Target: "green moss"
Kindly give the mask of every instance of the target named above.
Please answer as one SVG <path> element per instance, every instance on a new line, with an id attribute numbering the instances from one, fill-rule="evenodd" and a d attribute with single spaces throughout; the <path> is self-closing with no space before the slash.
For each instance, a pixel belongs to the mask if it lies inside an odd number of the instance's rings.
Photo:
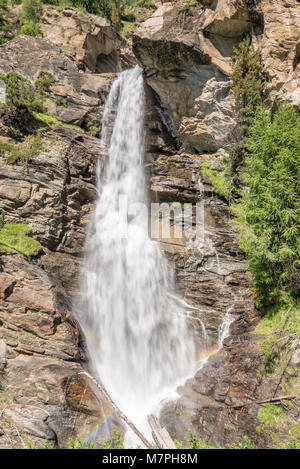
<path id="1" fill-rule="evenodd" d="M 295 437 L 299 439 L 300 439 L 300 423 L 299 423 L 292 425 L 289 429 L 289 435 L 293 437 Z"/>
<path id="2" fill-rule="evenodd" d="M 269 309 L 267 313 L 256 327 L 255 332 L 259 334 L 269 334 L 273 332 L 280 323 L 280 331 L 286 328 L 290 328 L 294 332 L 299 331 L 300 319 L 300 305 L 298 301 L 291 307 L 287 305 L 283 305 L 279 308 Z M 287 312 L 291 308 L 289 312 L 284 319 L 284 317 Z"/>
<path id="3" fill-rule="evenodd" d="M 73 129 L 78 131 L 83 132 L 82 128 L 74 124 L 68 124 L 61 121 L 55 116 L 50 114 L 34 112 L 32 114 L 35 119 L 36 120 L 45 126 L 52 129 L 52 125 L 55 125 L 67 128 Z"/>
<path id="4" fill-rule="evenodd" d="M 0 392 L 0 403 L 6 399 L 10 393 L 10 391 L 3 391 L 5 392 Z"/>
<path id="5" fill-rule="evenodd" d="M 176 201 L 172 202 L 171 201 L 171 205 L 174 207 L 181 207 L 181 203 Z"/>
<path id="6" fill-rule="evenodd" d="M 205 177 L 208 177 L 216 192 L 220 196 L 224 198 L 228 201 L 230 201 L 232 194 L 232 185 L 230 181 L 226 170 L 227 166 L 223 172 L 212 167 L 210 162 L 206 161 L 201 165 L 201 169 L 202 173 Z"/>
<path id="7" fill-rule="evenodd" d="M 33 256 L 37 254 L 42 251 L 42 247 L 40 243 L 36 240 L 27 236 L 30 232 L 30 228 L 25 224 L 5 224 L 0 230 L 0 254 L 10 254 L 15 252 L 20 253 L 27 256 Z"/>

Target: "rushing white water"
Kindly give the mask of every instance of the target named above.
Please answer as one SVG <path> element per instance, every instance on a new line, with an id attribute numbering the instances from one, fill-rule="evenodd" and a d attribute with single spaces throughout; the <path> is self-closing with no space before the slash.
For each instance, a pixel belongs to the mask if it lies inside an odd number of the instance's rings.
<path id="1" fill-rule="evenodd" d="M 86 266 L 83 276 L 81 292 L 82 304 L 77 317 L 84 331 L 94 371 L 120 409 L 139 427 L 143 427 L 146 416 L 158 403 L 165 390 L 169 389 L 194 370 L 196 356 L 194 341 L 187 327 L 185 317 L 188 311 L 174 293 L 172 276 L 169 271 L 167 261 L 156 242 L 149 239 L 143 204 L 147 203 L 143 168 L 144 146 L 144 93 L 142 71 L 137 67 L 119 74 L 113 84 L 107 101 L 102 124 L 102 141 L 108 155 L 108 160 L 103 171 L 99 163 L 97 173 L 99 194 L 87 246 Z M 126 197 L 128 205 L 137 202 L 135 213 L 128 214 L 127 236 L 124 235 L 119 204 L 119 196 Z"/>
<path id="2" fill-rule="evenodd" d="M 226 310 L 226 313 L 218 329 L 218 345 L 219 349 L 221 349 L 223 345 L 224 340 L 229 336 L 230 330 L 230 325 L 234 322 L 235 318 L 231 313 L 234 307 L 237 300 L 237 296 L 235 294 L 231 294 L 233 295 L 233 302 L 230 307 Z"/>

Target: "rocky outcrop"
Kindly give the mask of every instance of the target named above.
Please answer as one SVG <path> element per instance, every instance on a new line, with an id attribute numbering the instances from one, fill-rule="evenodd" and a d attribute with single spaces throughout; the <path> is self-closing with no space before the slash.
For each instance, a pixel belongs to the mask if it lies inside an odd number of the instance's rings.
<path id="1" fill-rule="evenodd" d="M 100 75 L 82 72 L 74 61 L 66 55 L 55 45 L 45 39 L 27 36 L 19 36 L 11 41 L 0 46 L 0 74 L 6 74 L 13 71 L 27 78 L 34 84 L 41 72 L 45 71 L 51 74 L 53 78 L 53 82 L 49 87 L 46 98 L 45 104 L 51 114 L 55 114 L 63 122 L 85 126 L 94 125 L 99 126 L 107 91 L 113 75 L 109 74 Z"/>
<path id="2" fill-rule="evenodd" d="M 275 3 L 270 0 L 264 0 L 258 6 L 263 19 L 263 30 L 262 34 L 258 34 L 253 37 L 255 45 L 260 48 L 262 66 L 265 73 L 270 81 L 269 90 L 270 95 L 269 98 L 270 103 L 284 101 L 289 101 L 299 109 L 300 107 L 300 95 L 299 91 L 300 79 L 299 52 L 299 31 L 300 13 L 299 2 L 296 0 L 283 0 Z"/>
<path id="3" fill-rule="evenodd" d="M 148 83 L 160 97 L 167 109 L 173 122 L 173 133 L 183 145 L 184 149 L 199 153 L 214 152 L 231 144 L 240 137 L 230 80 L 230 58 L 234 49 L 245 34 L 251 34 L 254 46 L 260 48 L 263 69 L 270 80 L 269 99 L 270 104 L 285 100 L 291 101 L 295 106 L 299 106 L 299 50 L 298 37 L 299 11 L 296 0 L 276 2 L 276 9 L 272 1 L 221 0 L 189 5 L 182 1 L 165 3 L 156 10 L 152 17 L 147 20 L 133 33 L 133 50 L 139 62 L 144 69 Z"/>
<path id="4" fill-rule="evenodd" d="M 0 177 L 1 182 L 0 201 L 0 207 L 5 211 L 7 222 L 16 223 L 21 219 L 29 225 L 33 233 L 40 241 L 44 247 L 62 253 L 81 253 L 85 235 L 87 218 L 92 202 L 96 196 L 96 190 L 93 184 L 95 176 L 95 164 L 99 154 L 99 140 L 80 132 L 61 127 L 57 127 L 56 131 L 48 132 L 41 141 L 41 150 L 28 165 L 25 171 L 22 163 L 11 165 L 5 165 L 5 155 L 1 159 L 2 167 Z"/>
<path id="5" fill-rule="evenodd" d="M 196 13 L 190 16 L 182 9 L 181 2 L 175 4 L 167 3 L 157 9 L 153 16 L 141 25 L 133 37 L 133 50 L 138 60 L 145 70 L 148 84 L 154 89 L 170 112 L 174 125 L 173 133 L 183 144 L 186 149 L 202 153 L 213 152 L 229 143 L 232 139 L 237 127 L 234 118 L 234 103 L 231 92 L 230 81 L 223 67 L 218 67 L 213 61 L 208 49 L 203 47 L 204 37 L 200 37 L 198 30 L 202 20 L 202 12 L 199 7 L 191 7 L 191 11 Z"/>
<path id="6" fill-rule="evenodd" d="M 121 43 L 121 39 L 107 20 L 98 16 L 67 8 L 59 12 L 53 8 L 47 8 L 41 21 L 41 28 L 44 38 L 61 47 L 78 63 L 79 68 L 98 73 L 113 72 L 117 72 L 122 70 L 121 58 L 119 52 Z"/>
<path id="7" fill-rule="evenodd" d="M 160 244 L 175 271 L 177 288 L 182 298 L 195 309 L 190 311 L 189 320 L 191 326 L 198 336 L 199 350 L 198 355 L 200 363 L 204 356 L 212 355 L 206 365 L 177 390 L 180 396 L 178 400 L 174 400 L 163 407 L 160 417 L 161 423 L 166 426 L 173 438 L 185 441 L 189 428 L 202 438 L 209 438 L 211 444 L 228 446 L 248 435 L 254 444 L 259 444 L 259 438 L 255 431 L 257 424 L 257 405 L 247 407 L 242 415 L 230 408 L 231 405 L 245 402 L 249 396 L 268 397 L 271 387 L 260 389 L 260 379 L 257 371 L 263 359 L 250 332 L 258 322 L 259 317 L 255 309 L 251 287 L 246 271 L 247 267 L 239 250 L 226 204 L 217 197 L 213 188 L 201 173 L 201 165 L 207 160 L 203 157 L 177 154 L 171 156 L 161 155 L 154 160 L 150 188 L 153 201 L 170 203 L 170 208 L 176 207 L 178 217 L 178 204 L 199 203 L 204 215 L 197 221 L 203 222 L 204 226 L 197 225 L 194 211 L 190 232 L 185 232 L 184 236 L 176 237 L 175 230 L 171 230 L 170 237 L 159 237 Z M 230 336 L 223 342 L 223 350 L 219 352 L 222 327 L 226 315 L 230 314 L 233 320 L 230 330 Z M 203 334 L 203 324 L 207 335 Z M 214 164 L 220 164 L 217 159 Z"/>
<path id="8" fill-rule="evenodd" d="M 87 438 L 99 421 L 112 412 L 105 403 L 101 403 L 91 388 L 84 375 L 79 374 L 84 370 L 79 362 L 84 359 L 80 344 L 80 332 L 77 325 L 71 317 L 69 300 L 64 290 L 40 267 L 34 261 L 28 262 L 21 255 L 1 256 L 0 273 L 0 343 L 4 344 L 5 353 L 3 366 L 4 376 L 1 381 L 2 391 L 0 395 L 1 414 L 0 431 L 0 448 L 23 448 L 31 441 L 38 446 L 45 440 L 60 447 L 66 447 L 68 438 L 76 437 L 78 433 Z"/>

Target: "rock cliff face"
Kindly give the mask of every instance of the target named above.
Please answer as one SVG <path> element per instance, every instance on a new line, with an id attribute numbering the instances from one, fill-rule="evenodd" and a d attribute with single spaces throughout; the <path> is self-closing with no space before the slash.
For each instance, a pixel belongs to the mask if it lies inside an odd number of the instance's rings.
<path id="1" fill-rule="evenodd" d="M 43 253 L 36 259 L 26 260 L 20 255 L 1 256 L 0 269 L 0 340 L 6 343 L 5 360 L 7 364 L 3 380 L 5 390 L 3 396 L 4 416 L 1 423 L 0 442 L 1 447 L 22 447 L 29 438 L 36 443 L 45 439 L 61 447 L 65 446 L 68 438 L 80 433 L 88 435 L 110 410 L 98 400 L 85 378 L 78 373 L 83 371 L 81 364 L 86 358 L 78 326 L 72 317 L 71 302 L 78 290 L 78 275 L 81 262 L 78 256 L 83 249 L 88 216 L 95 198 L 95 163 L 99 155 L 99 141 L 81 132 L 57 127 L 42 139 L 42 150 L 34 160 L 29 162 L 27 170 L 22 164 L 6 165 L 3 157 L 1 163 L 1 192 L 0 205 L 6 215 L 6 222 L 26 222 L 30 227 L 33 235 L 39 239 L 43 246 Z"/>
<path id="2" fill-rule="evenodd" d="M 299 46 L 298 42 L 299 30 L 299 6 L 296 0 L 276 2 L 276 8 L 272 1 L 218 0 L 220 1 L 193 3 L 188 7 L 184 1 L 165 3 L 157 9 L 153 16 L 145 22 L 133 33 L 133 50 L 139 62 L 144 69 L 148 83 L 158 94 L 168 109 L 174 124 L 173 131 L 185 148 L 199 153 L 214 152 L 231 144 L 240 136 L 231 89 L 230 76 L 230 60 L 233 50 L 245 34 L 251 34 L 255 46 L 261 49 L 263 69 L 270 80 L 269 95 L 270 103 L 289 99 L 295 106 L 299 106 Z"/>
<path id="3" fill-rule="evenodd" d="M 15 39 L 1 46 L 0 74 L 5 74 L 12 71 L 19 73 L 34 83 L 37 79 L 40 72 L 45 71 L 51 74 L 54 82 L 50 85 L 46 101 L 48 112 L 55 115 L 62 121 L 66 123 L 73 123 L 87 127 L 92 124 L 99 126 L 106 94 L 106 89 L 113 77 L 113 74 L 94 74 L 80 70 L 79 65 L 54 44 L 45 39 L 23 36 L 17 36 Z M 23 57 L 27 58 L 25 62 Z"/>
<path id="4" fill-rule="evenodd" d="M 262 441 L 255 432 L 257 405 L 247 406 L 243 414 L 230 409 L 230 405 L 245 402 L 250 395 L 258 398 L 270 395 L 274 382 L 260 379 L 258 371 L 262 358 L 256 346 L 256 337 L 252 331 L 259 318 L 255 308 L 245 262 L 238 248 L 226 202 L 219 197 L 200 170 L 207 158 L 217 166 L 221 163 L 215 153 L 220 153 L 240 137 L 230 78 L 230 55 L 244 34 L 250 33 L 254 44 L 261 49 L 262 65 L 270 80 L 268 100 L 270 106 L 287 99 L 299 108 L 299 1 L 281 0 L 275 3 L 270 0 L 202 0 L 187 7 L 185 1 L 180 1 L 160 5 L 152 16 L 133 31 L 132 40 L 136 60 L 144 68 L 147 98 L 147 121 L 148 135 L 147 162 L 150 199 L 155 201 L 180 204 L 203 202 L 206 233 L 203 242 L 192 248 L 190 242 L 197 233 L 197 225 L 193 225 L 189 239 L 163 238 L 159 240 L 176 274 L 178 291 L 195 310 L 191 316 L 191 324 L 203 340 L 199 319 L 204 323 L 208 334 L 206 349 L 216 350 L 220 326 L 227 311 L 235 317 L 221 353 L 210 358 L 205 367 L 179 389 L 180 398 L 164 407 L 161 418 L 173 437 L 184 440 L 189 428 L 219 444 L 229 445 L 247 435 L 260 447 Z M 46 109 L 62 122 L 41 133 L 41 150 L 25 166 L 21 163 L 6 164 L 5 154 L 0 155 L 0 209 L 4 210 L 6 223 L 26 223 L 43 247 L 43 252 L 34 258 L 26 259 L 20 254 L 0 255 L 0 351 L 5 349 L 4 357 L 0 355 L 0 378 L 3 391 L 0 395 L 0 447 L 23 447 L 30 438 L 38 444 L 45 439 L 64 447 L 69 436 L 88 435 L 101 419 L 112 413 L 100 400 L 81 373 L 87 359 L 81 333 L 72 315 L 72 302 L 78 293 L 78 280 L 89 217 L 96 197 L 95 180 L 96 159 L 106 162 L 100 152 L 99 140 L 85 131 L 99 125 L 107 93 L 114 74 L 135 63 L 131 50 L 126 56 L 126 44 L 104 19 L 67 9 L 57 13 L 48 6 L 40 24 L 45 38 L 20 36 L 0 46 L 0 74 L 16 71 L 34 83 L 41 71 L 49 71 L 54 78 L 46 94 Z M 7 143 L 23 144 L 30 133 L 41 130 L 39 121 L 27 121 L 11 113 L 3 113 L 0 119 L 0 138 Z M 63 124 L 81 125 L 77 130 Z"/>

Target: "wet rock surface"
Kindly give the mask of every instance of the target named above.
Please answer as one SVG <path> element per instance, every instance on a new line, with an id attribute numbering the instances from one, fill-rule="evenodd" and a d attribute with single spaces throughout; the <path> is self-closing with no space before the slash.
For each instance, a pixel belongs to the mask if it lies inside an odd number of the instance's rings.
<path id="1" fill-rule="evenodd" d="M 179 398 L 164 406 L 160 418 L 174 438 L 185 440 L 189 428 L 203 438 L 210 438 L 210 443 L 229 446 L 246 435 L 260 448 L 263 444 L 256 431 L 258 406 L 254 404 L 238 411 L 229 406 L 271 396 L 276 384 L 258 374 L 262 359 L 253 330 L 259 320 L 244 259 L 240 252 L 226 202 L 218 197 L 207 179 L 201 174 L 201 166 L 206 159 L 219 163 L 211 154 L 237 140 L 240 135 L 230 81 L 230 56 L 243 35 L 250 32 L 254 45 L 262 49 L 262 64 L 271 81 L 269 105 L 287 99 L 299 107 L 299 8 L 297 0 L 283 0 L 275 4 L 270 0 L 203 0 L 186 11 L 182 0 L 165 3 L 133 33 L 133 51 L 124 49 L 119 36 L 104 19 L 66 8 L 56 16 L 49 6 L 40 24 L 45 38 L 19 36 L 0 47 L 0 74 L 16 71 L 34 83 L 41 71 L 49 71 L 54 79 L 47 92 L 46 109 L 64 122 L 84 126 L 99 125 L 109 87 L 116 72 L 138 62 L 144 68 L 147 98 L 146 121 L 148 132 L 146 167 L 148 175 L 150 199 L 181 211 L 184 204 L 194 204 L 188 235 L 176 235 L 176 221 L 169 235 L 159 235 L 157 239 L 169 260 L 175 275 L 178 293 L 190 306 L 189 322 L 199 339 L 199 362 L 207 353 L 211 355 L 204 367 L 178 389 Z M 17 254 L 0 258 L 0 448 L 24 447 L 30 439 L 38 445 L 45 439 L 64 448 L 69 437 L 88 435 L 111 410 L 99 398 L 81 373 L 87 359 L 82 336 L 72 313 L 72 302 L 76 300 L 86 232 L 96 196 L 95 181 L 96 160 L 105 161 L 100 152 L 100 140 L 77 130 L 53 125 L 52 130 L 42 134 L 40 152 L 24 167 L 23 163 L 6 164 L 4 154 L 0 158 L 0 210 L 4 210 L 6 223 L 26 223 L 44 248 L 39 256 L 29 259 Z M 0 120 L 1 139 L 17 145 L 36 129 L 31 122 L 3 114 Z M 227 312 L 233 316 L 229 337 L 223 342 L 223 350 L 216 353 L 222 320 Z M 195 203 L 200 203 L 205 232 L 196 221 Z M 18 129 L 18 140 L 14 140 L 8 132 L 9 127 Z M 105 435 L 96 432 L 99 439 Z M 299 355 L 293 354 L 296 363 Z M 205 325 L 206 338 L 201 323 Z"/>
<path id="2" fill-rule="evenodd" d="M 21 255 L 0 256 L 0 341 L 4 349 L 1 353 L 1 401 L 0 448 L 23 448 L 30 440 L 39 447 L 45 439 L 59 447 L 66 447 L 68 438 L 80 435 L 88 437 L 112 410 L 93 391 L 82 372 L 87 358 L 80 330 L 72 315 L 73 309 L 72 303 L 79 291 L 79 274 L 89 216 L 96 196 L 95 181 L 95 166 L 99 153 L 99 140 L 76 130 L 59 127 L 42 137 L 42 149 L 26 168 L 21 164 L 7 165 L 2 157 L 0 174 L 1 186 L 0 206 L 5 212 L 6 223 L 28 223 L 32 235 L 41 242 L 44 251 L 36 258 L 27 260 Z M 99 444 L 106 435 L 102 428 L 96 439 Z M 111 425 L 117 424 L 117 420 L 111 417 Z"/>
<path id="3" fill-rule="evenodd" d="M 265 397 L 269 397 L 271 387 L 260 392 L 258 371 L 263 359 L 250 332 L 259 321 L 259 317 L 254 305 L 253 295 L 245 261 L 239 250 L 226 203 L 217 197 L 212 186 L 201 175 L 201 166 L 206 159 L 200 156 L 184 155 L 175 155 L 171 157 L 161 155 L 154 161 L 151 189 L 152 200 L 173 204 L 200 203 L 203 208 L 203 217 L 198 220 L 204 222 L 204 234 L 196 223 L 196 216 L 190 232 L 183 241 L 176 237 L 171 229 L 171 236 L 160 239 L 160 243 L 175 271 L 177 290 L 187 303 L 195 308 L 189 312 L 189 321 L 198 338 L 199 346 L 199 365 L 205 356 L 211 355 L 204 367 L 178 389 L 180 397 L 164 406 L 159 419 L 167 428 L 174 439 L 185 440 L 190 428 L 202 438 L 209 438 L 211 444 L 219 444 L 227 446 L 239 441 L 247 434 L 255 445 L 259 440 L 255 430 L 257 423 L 257 405 L 249 406 L 240 414 L 229 407 L 234 404 L 243 403 L 261 394 Z M 222 324 L 226 313 L 232 315 L 233 322 L 230 327 L 230 336 L 223 342 L 223 350 L 218 352 Z M 203 329 L 199 320 L 204 324 L 207 336 L 203 335 Z"/>
<path id="4" fill-rule="evenodd" d="M 77 324 L 71 316 L 70 299 L 62 288 L 40 267 L 33 261 L 28 262 L 21 255 L 1 256 L 0 273 L 0 341 L 5 344 L 5 360 L 1 382 L 3 389 L 1 399 L 0 448 L 23 448 L 31 441 L 38 446 L 45 440 L 60 447 L 65 447 L 69 437 L 76 437 L 78 433 L 87 437 L 111 409 L 97 397 L 84 375 L 81 363 L 85 361 L 85 354 L 81 344 L 80 332 Z"/>

